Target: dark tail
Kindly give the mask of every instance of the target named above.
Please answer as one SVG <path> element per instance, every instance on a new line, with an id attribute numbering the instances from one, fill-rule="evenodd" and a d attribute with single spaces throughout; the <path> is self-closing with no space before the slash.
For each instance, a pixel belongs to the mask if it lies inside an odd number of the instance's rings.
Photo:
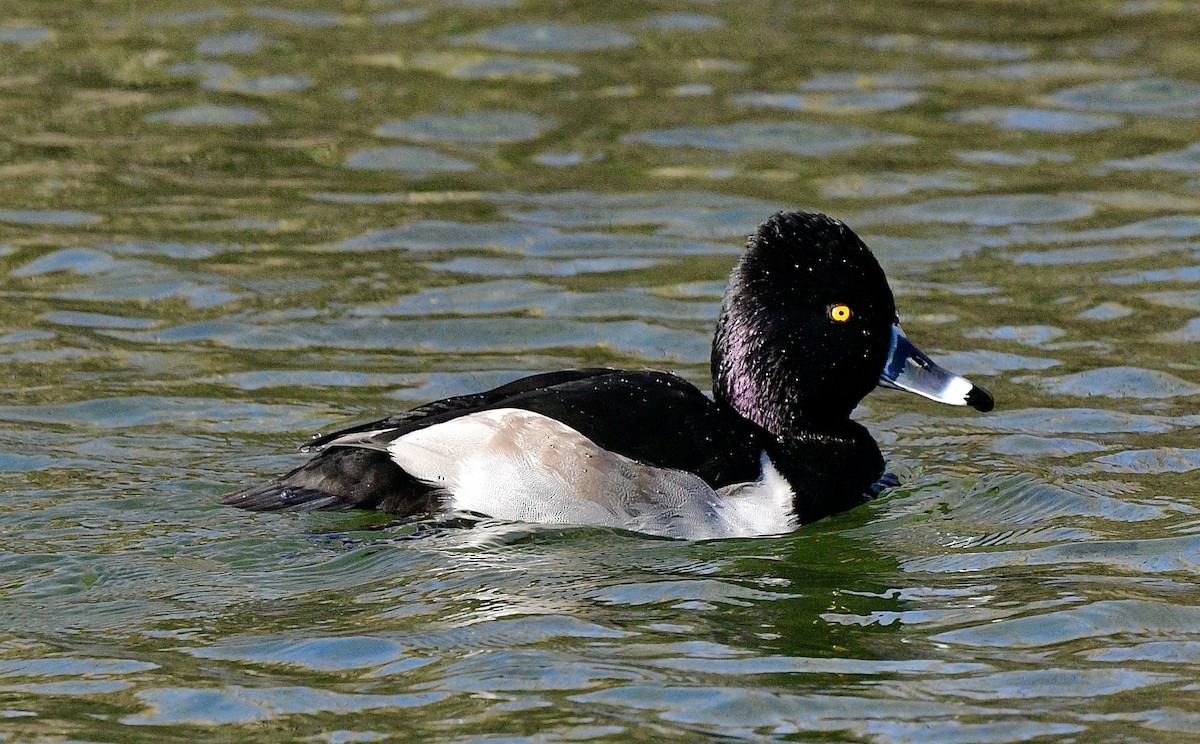
<path id="1" fill-rule="evenodd" d="M 280 477 L 221 497 L 221 503 L 254 511 L 303 511 L 360 509 L 377 509 L 406 516 L 432 510 L 436 501 L 432 489 L 414 479 L 393 462 L 386 453 L 356 448 L 337 447 L 323 451 L 303 465 Z"/>

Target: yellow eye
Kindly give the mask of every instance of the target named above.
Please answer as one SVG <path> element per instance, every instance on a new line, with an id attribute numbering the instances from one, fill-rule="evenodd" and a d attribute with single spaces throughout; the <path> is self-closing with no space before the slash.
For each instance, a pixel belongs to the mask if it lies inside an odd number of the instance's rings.
<path id="1" fill-rule="evenodd" d="M 836 322 L 842 323 L 846 322 L 851 318 L 852 314 L 850 307 L 844 304 L 835 304 L 828 307 L 828 314 L 830 318 Z"/>

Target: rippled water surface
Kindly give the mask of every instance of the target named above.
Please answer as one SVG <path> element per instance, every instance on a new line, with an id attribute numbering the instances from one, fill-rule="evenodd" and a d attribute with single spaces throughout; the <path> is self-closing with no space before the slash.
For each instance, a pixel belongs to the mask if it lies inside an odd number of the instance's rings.
<path id="1" fill-rule="evenodd" d="M 0 480 L 0 739 L 16 741 L 679 741 L 710 737 L 881 742 L 1186 741 L 1200 731 L 1200 365 L 1200 8 L 1189 2 L 938 3 L 554 2 L 535 0 L 75 3 L 29 0 L 0 6 Z M 858 410 L 903 483 L 870 505 L 779 538 L 688 544 L 602 530 L 400 523 L 380 514 L 249 514 L 217 505 L 220 494 L 302 461 L 294 447 L 311 433 L 550 368 L 599 364 L 671 368 L 702 385 L 719 292 L 747 232 L 775 209 L 826 210 L 860 230 L 889 271 L 908 333 L 941 362 L 993 389 L 999 408 L 984 416 L 881 390 Z"/>

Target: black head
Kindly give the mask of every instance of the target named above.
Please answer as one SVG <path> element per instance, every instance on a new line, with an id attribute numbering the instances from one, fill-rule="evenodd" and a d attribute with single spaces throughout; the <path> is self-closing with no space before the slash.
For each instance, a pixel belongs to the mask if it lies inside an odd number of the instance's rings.
<path id="1" fill-rule="evenodd" d="M 876 386 L 889 354 L 896 313 L 893 296 L 880 265 L 860 238 L 841 222 L 821 214 L 781 211 L 763 223 L 749 239 L 748 246 L 729 279 L 711 355 L 715 397 L 782 439 L 799 429 L 845 422 L 854 406 Z"/>

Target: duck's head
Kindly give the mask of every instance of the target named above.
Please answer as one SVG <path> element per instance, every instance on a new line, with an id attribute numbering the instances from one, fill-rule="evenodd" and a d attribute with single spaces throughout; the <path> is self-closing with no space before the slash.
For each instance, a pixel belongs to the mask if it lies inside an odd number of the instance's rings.
<path id="1" fill-rule="evenodd" d="M 858 402 L 878 385 L 909 391 L 940 402 L 988 411 L 994 405 L 990 394 L 965 379 L 941 369 L 909 342 L 900 328 L 894 299 L 882 268 L 861 239 L 841 222 L 821 214 L 781 211 L 758 227 L 730 278 L 716 332 L 712 360 L 715 397 L 777 436 L 845 421 Z"/>

